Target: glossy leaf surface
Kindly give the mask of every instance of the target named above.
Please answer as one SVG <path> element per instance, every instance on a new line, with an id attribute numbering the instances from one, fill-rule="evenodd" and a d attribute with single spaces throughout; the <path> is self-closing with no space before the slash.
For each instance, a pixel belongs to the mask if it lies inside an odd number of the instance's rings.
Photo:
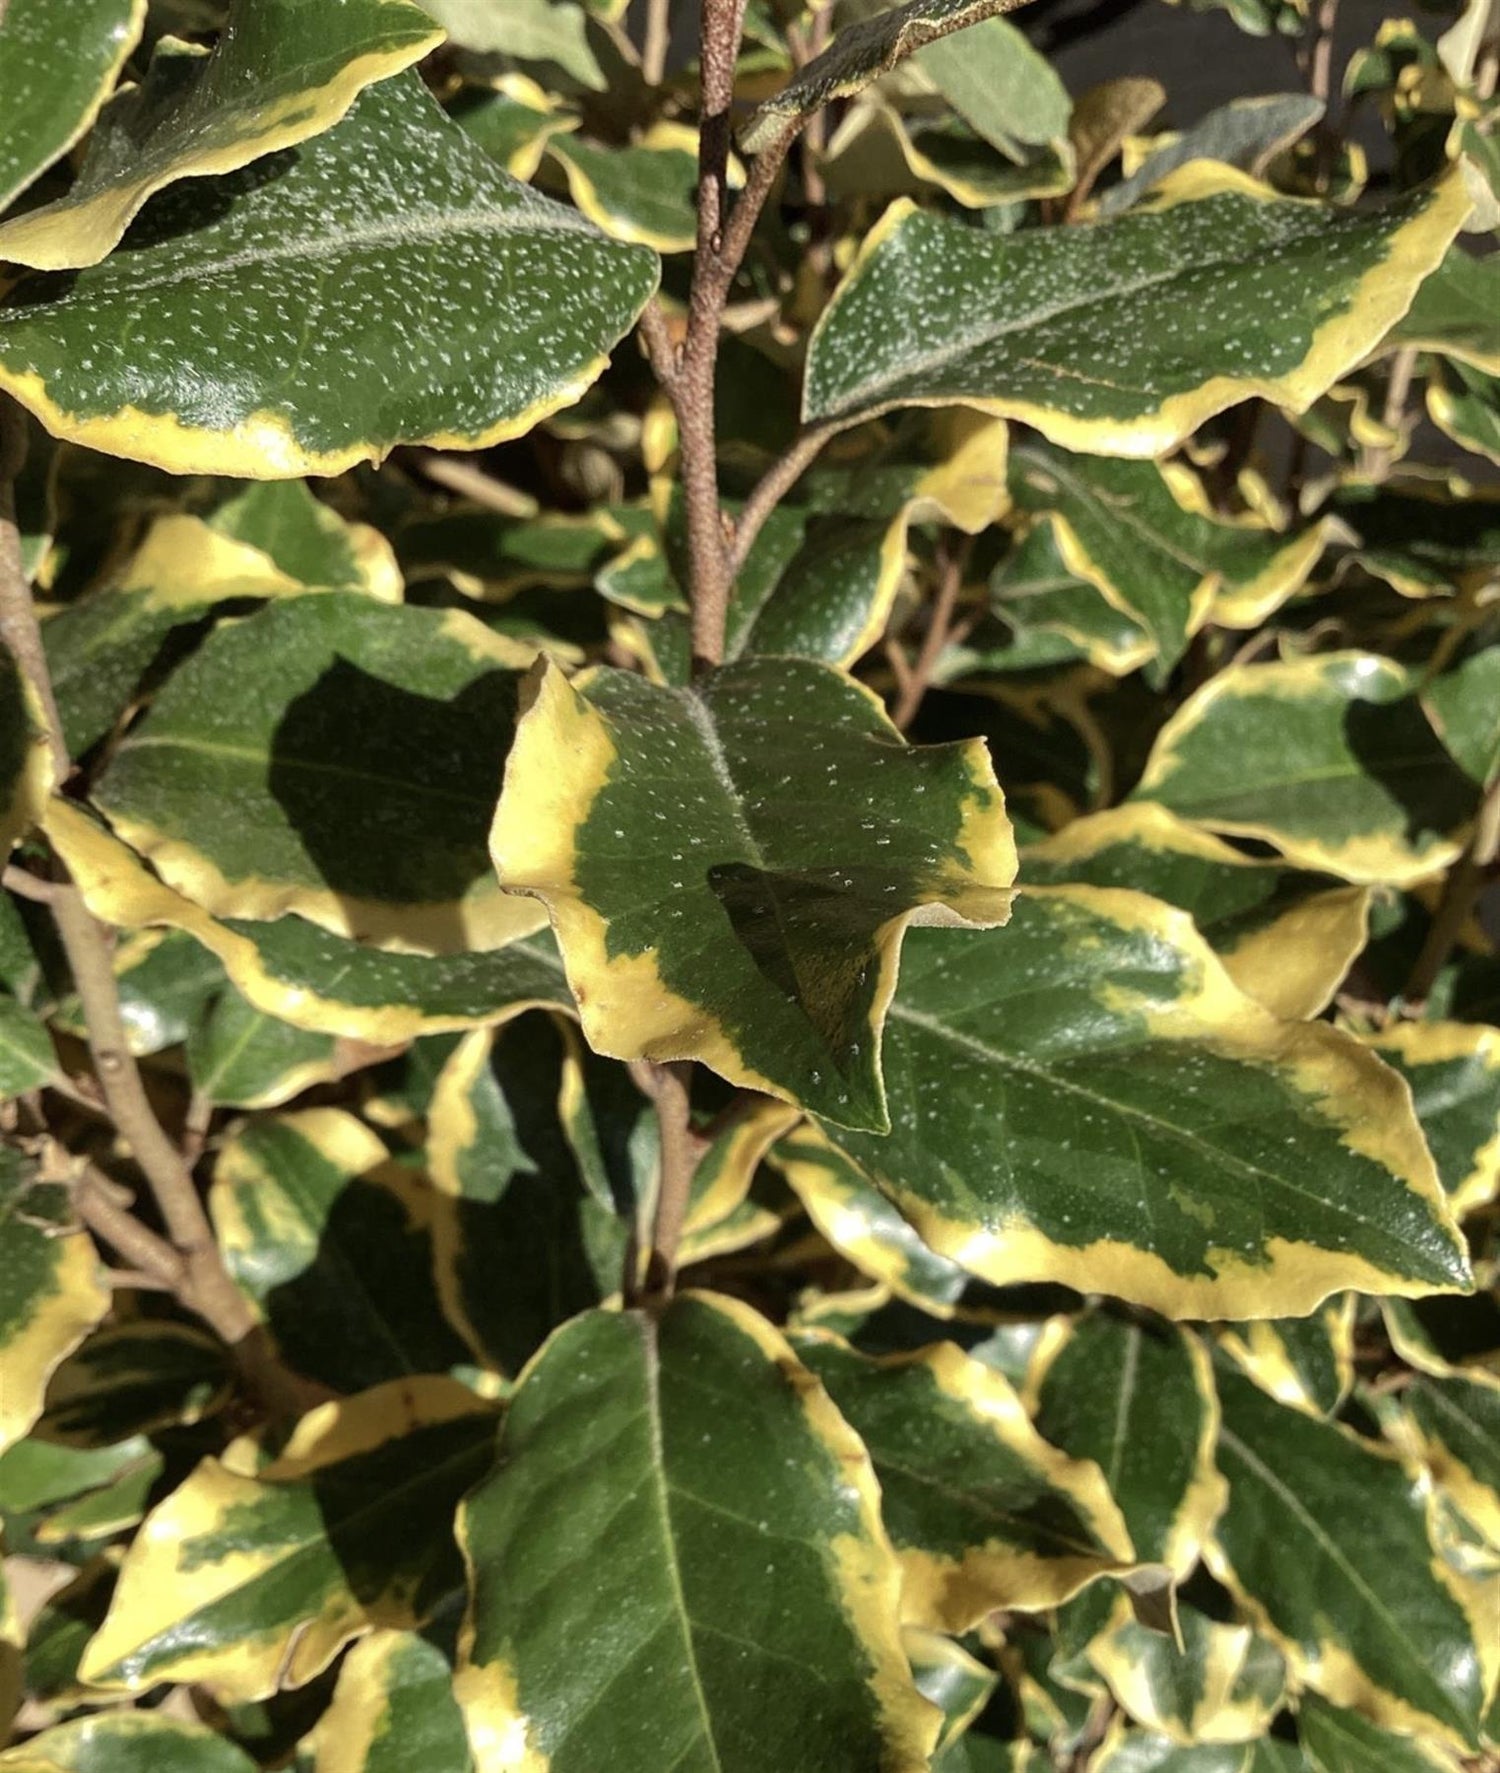
<path id="1" fill-rule="evenodd" d="M 335 124 L 366 85 L 399 72 L 442 41 L 425 13 L 407 0 L 238 0 L 215 50 L 204 58 L 171 41 L 159 47 L 141 83 L 120 96 L 101 118 L 78 178 L 68 196 L 0 225 L 0 259 L 48 270 L 66 270 L 96 264 L 108 255 L 152 194 L 183 178 L 231 173 L 265 155 L 291 147 Z"/>
<path id="2" fill-rule="evenodd" d="M 656 1324 L 640 1314 L 585 1313 L 556 1334 L 524 1376 L 507 1413 L 500 1469 L 466 1501 L 461 1526 L 474 1584 L 459 1691 L 478 1765 L 592 1773 L 605 1760 L 622 1773 L 695 1763 L 739 1773 L 762 1767 L 784 1773 L 923 1773 L 940 1719 L 912 1684 L 897 1632 L 898 1567 L 880 1524 L 877 1491 L 865 1451 L 779 1335 L 744 1306 L 707 1295 L 683 1295 Z M 592 1581 L 575 1581 L 578 1560 L 588 1559 Z"/>
<path id="3" fill-rule="evenodd" d="M 693 691 L 659 688 L 619 671 L 595 670 L 571 685 L 550 665 L 531 681 L 491 840 L 501 884 L 540 896 L 549 908 L 591 1046 L 618 1057 L 698 1057 L 731 1080 L 813 1107 L 841 1124 L 883 1125 L 878 1042 L 902 936 L 908 922 L 997 924 L 1007 916 L 1015 850 L 983 744 L 907 747 L 869 694 L 838 672 L 811 663 L 777 660 L 725 666 Z"/>
<path id="4" fill-rule="evenodd" d="M 1321 1024 L 1283 1023 L 1241 995 L 1183 914 L 1143 895 L 1096 888 L 1058 888 L 1024 895 L 1003 938 L 919 932 L 908 939 L 900 989 L 888 1018 L 884 1064 L 893 1131 L 887 1140 L 841 1131 L 834 1139 L 893 1200 L 931 1246 L 996 1284 L 1044 1280 L 1097 1287 L 1173 1316 L 1249 1316 L 1308 1309 L 1342 1285 L 1403 1295 L 1466 1285 L 1466 1267 L 1429 1158 L 1399 1082 L 1354 1041 Z"/>
<path id="5" fill-rule="evenodd" d="M 266 919 L 293 911 L 337 933 L 427 952 L 496 947 L 537 927 L 537 911 L 502 894 L 490 876 L 484 842 L 514 718 L 517 670 L 528 654 L 464 614 L 384 606 L 362 597 L 332 594 L 271 606 L 254 618 L 219 629 L 178 672 L 114 755 L 95 797 L 118 832 L 188 898 L 216 915 Z"/>
<path id="6" fill-rule="evenodd" d="M 295 149 L 270 179 L 255 170 L 184 184 L 161 196 L 141 222 L 139 246 L 73 278 L 28 283 L 22 299 L 0 306 L 0 382 L 59 436 L 169 469 L 275 478 L 332 473 L 412 440 L 472 448 L 518 434 L 584 392 L 656 284 L 655 255 L 605 239 L 577 215 L 509 179 L 439 111 L 413 74 L 370 87 L 336 127 Z M 399 379 L 380 373 L 389 352 L 407 365 Z"/>
<path id="7" fill-rule="evenodd" d="M 1383 335 L 1452 238 L 1468 202 L 1456 183 L 1359 218 L 1278 199 L 1267 188 L 1228 173 L 1205 176 L 1186 168 L 1165 183 L 1152 210 L 1059 234 L 995 236 L 898 203 L 871 234 L 812 337 L 803 402 L 807 420 L 852 419 L 903 405 L 960 401 L 1028 422 L 1064 448 L 1137 456 L 1160 454 L 1217 411 L 1255 393 L 1293 407 L 1306 406 Z M 1262 317 L 1252 341 L 1242 333 L 1246 308 Z"/>

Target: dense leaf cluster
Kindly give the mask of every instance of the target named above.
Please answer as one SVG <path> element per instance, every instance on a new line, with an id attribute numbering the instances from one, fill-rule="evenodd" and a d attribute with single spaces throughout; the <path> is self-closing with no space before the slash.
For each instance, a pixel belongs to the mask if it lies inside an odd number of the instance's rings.
<path id="1" fill-rule="evenodd" d="M 1338 68 L 1335 0 L 1199 0 L 1215 32 L 1288 36 L 1304 80 L 1210 113 L 1138 76 L 1071 93 L 1002 0 L 150 0 L 0 0 L 0 1773 L 1438 1773 L 1500 1766 L 1500 397 L 1500 13 L 1478 0 L 1389 24 Z"/>

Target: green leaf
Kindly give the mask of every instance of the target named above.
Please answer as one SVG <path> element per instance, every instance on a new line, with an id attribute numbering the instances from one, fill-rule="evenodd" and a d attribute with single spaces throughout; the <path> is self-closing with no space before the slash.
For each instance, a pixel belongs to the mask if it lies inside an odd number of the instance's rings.
<path id="1" fill-rule="evenodd" d="M 0 1144 L 0 1357 L 5 1372 L 0 1394 L 0 1451 L 24 1437 L 41 1414 L 45 1390 L 51 1373 L 109 1309 L 111 1294 L 103 1281 L 94 1244 L 73 1219 L 65 1188 L 38 1180 L 30 1164 L 15 1147 Z"/>
<path id="2" fill-rule="evenodd" d="M 1426 390 L 1426 410 L 1437 427 L 1463 448 L 1500 464 L 1500 380 L 1456 361 L 1445 366 L 1436 367 L 1428 380 Z"/>
<path id="3" fill-rule="evenodd" d="M 1500 1030 L 1487 1026 L 1438 1021 L 1395 1023 L 1369 1041 L 1384 1060 L 1405 1077 L 1412 1090 L 1415 1107 L 1445 1191 L 1460 1216 L 1488 1203 L 1500 1188 Z"/>
<path id="4" fill-rule="evenodd" d="M 57 1060 L 46 1026 L 33 1012 L 8 997 L 0 996 L 0 1102 L 41 1086 L 57 1074 Z"/>
<path id="5" fill-rule="evenodd" d="M 1500 1379 L 1480 1371 L 1468 1376 L 1414 1373 L 1399 1394 L 1401 1433 L 1444 1493 L 1495 1546 L 1500 1547 Z"/>
<path id="6" fill-rule="evenodd" d="M 380 531 L 365 523 L 348 521 L 330 506 L 315 497 L 304 480 L 253 484 L 236 489 L 207 515 L 208 528 L 265 555 L 275 568 L 297 584 L 309 588 L 363 591 L 383 602 L 401 602 L 404 585 L 393 547 Z"/>
<path id="7" fill-rule="evenodd" d="M 635 145 L 614 149 L 570 135 L 560 135 L 549 143 L 549 153 L 563 168 L 574 203 L 600 230 L 616 239 L 646 246 L 666 255 L 691 251 L 696 241 L 697 131 L 680 124 L 661 121 L 648 130 Z"/>
<path id="8" fill-rule="evenodd" d="M 93 913 L 124 930 L 159 924 L 190 933 L 207 951 L 211 974 L 189 968 L 181 1021 L 162 1027 L 163 999 L 155 994 L 145 1010 L 127 968 L 121 981 L 127 1024 L 134 1033 L 149 1025 L 162 1046 L 186 1039 L 189 1023 L 226 970 L 234 984 L 258 1009 L 301 1028 L 389 1047 L 425 1034 L 495 1024 L 539 1005 L 572 1011 L 573 1001 L 551 933 L 544 929 L 493 951 L 430 956 L 374 950 L 292 914 L 267 922 L 242 919 L 216 920 L 157 879 L 127 847 L 70 803 L 54 799 L 47 814 L 48 834 Z"/>
<path id="9" fill-rule="evenodd" d="M 407 0 L 318 0 L 234 0 L 222 35 L 208 56 L 173 38 L 158 44 L 142 82 L 123 91 L 100 118 L 79 176 L 69 195 L 0 225 L 0 259 L 51 271 L 96 265 L 111 252 L 151 196 L 182 179 L 229 174 L 271 153 L 292 147 L 337 123 L 364 88 L 411 65 L 443 40 L 421 9 Z"/>
<path id="10" fill-rule="evenodd" d="M 0 1455 L 0 1514 L 15 1515 L 42 1512 L 108 1485 L 151 1450 L 144 1437 L 133 1437 L 117 1444 L 96 1448 L 78 1448 L 33 1436 L 15 1443 Z"/>
<path id="11" fill-rule="evenodd" d="M 231 986 L 225 986 L 190 1034 L 186 1049 L 188 1070 L 194 1089 L 203 1100 L 223 1107 L 262 1108 L 275 1107 L 317 1084 L 334 1081 L 340 1074 L 340 1058 L 333 1036 L 296 1028 L 260 1011 Z"/>
<path id="12" fill-rule="evenodd" d="M 1022 851 L 1022 876 L 1027 885 L 1078 884 L 1142 891 L 1186 911 L 1238 987 L 1281 1018 L 1306 1019 L 1322 1013 L 1367 942 L 1371 889 L 1336 882 L 1328 876 L 1294 870 L 1275 860 L 1252 858 L 1147 800 L 1076 820 L 1051 837 Z"/>
<path id="13" fill-rule="evenodd" d="M 218 917 L 272 918 L 291 910 L 327 929 L 394 947 L 441 952 L 494 947 L 536 928 L 540 914 L 500 892 L 491 875 L 484 842 L 514 719 L 517 672 L 529 651 L 497 637 L 466 613 L 380 605 L 364 596 L 332 594 L 271 605 L 252 618 L 217 629 L 158 695 L 149 713 L 117 748 L 94 796 L 118 832 L 180 892 Z"/>
<path id="14" fill-rule="evenodd" d="M 1324 116 L 1325 103 L 1309 94 L 1285 93 L 1235 100 L 1207 114 L 1196 124 L 1170 137 L 1165 145 L 1151 150 L 1134 172 L 1104 193 L 1099 202 L 1099 214 L 1108 217 L 1124 212 L 1180 165 L 1205 160 L 1233 166 L 1255 177 L 1263 176 L 1269 162 L 1296 141 Z"/>
<path id="15" fill-rule="evenodd" d="M 1283 1023 L 1236 990 L 1185 914 L 1138 893 L 1075 886 L 1026 893 L 1006 933 L 980 938 L 917 931 L 907 942 L 900 989 L 887 1020 L 884 1065 L 893 1131 L 887 1139 L 840 1131 L 833 1139 L 908 1217 L 928 1244 L 993 1283 L 1052 1281 L 1110 1293 L 1176 1317 L 1238 1317 L 1306 1311 L 1339 1287 L 1405 1295 L 1467 1287 L 1466 1262 L 1403 1085 L 1354 1040 L 1323 1024 Z"/>
<path id="16" fill-rule="evenodd" d="M 266 1697 L 280 1686 L 300 1687 L 326 1667 L 346 1641 L 371 1626 L 410 1628 L 463 1585 L 452 1525 L 459 1498 L 486 1470 L 493 1455 L 494 1416 L 473 1393 L 450 1379 L 402 1380 L 317 1409 L 303 1418 L 280 1455 L 252 1476 L 217 1459 L 207 1459 L 150 1516 L 127 1555 L 110 1613 L 85 1655 L 80 1674 L 85 1683 L 108 1692 L 142 1692 L 164 1682 L 201 1682 L 224 1704 Z"/>
<path id="17" fill-rule="evenodd" d="M 1377 1767 L 1381 1773 L 1458 1773 L 1458 1763 L 1436 1744 L 1386 1730 L 1358 1712 L 1333 1706 L 1311 1693 L 1303 1695 L 1298 1708 L 1299 1737 L 1314 1773 L 1368 1773 Z"/>
<path id="18" fill-rule="evenodd" d="M 901 114 L 877 97 L 862 98 L 837 132 L 826 162 L 829 195 L 839 199 L 911 194 L 933 184 L 963 206 L 980 210 L 1037 197 L 1061 195 L 1072 186 L 1075 160 L 1066 138 L 1006 155 L 947 111 L 934 117 Z"/>
<path id="19" fill-rule="evenodd" d="M 1455 666 L 1427 681 L 1422 696 L 1423 705 L 1450 754 L 1473 781 L 1484 785 L 1500 767 L 1500 645 L 1490 644 L 1470 653 Z"/>
<path id="20" fill-rule="evenodd" d="M 1156 647 L 1137 617 L 1104 598 L 1096 584 L 1077 574 L 1067 562 L 1061 520 L 1048 513 L 1031 525 L 990 576 L 989 589 L 995 621 L 978 624 L 965 644 L 949 648 L 939 665 L 939 681 L 952 681 L 987 670 L 1024 671 L 1080 657 L 1114 676 L 1127 676 L 1155 657 Z"/>
<path id="21" fill-rule="evenodd" d="M 1304 584 L 1325 546 L 1322 525 L 1290 537 L 1215 518 L 1196 477 L 1182 467 L 1069 455 L 1038 442 L 1011 452 L 1011 491 L 1021 509 L 1052 516 L 1055 537 L 1065 565 L 1142 626 L 1157 651 L 1147 679 L 1158 687 L 1181 657 L 1190 637 L 1208 620 L 1220 626 L 1255 627 Z"/>
<path id="22" fill-rule="evenodd" d="M 1012 9 L 1017 0 L 909 0 L 875 16 L 855 21 L 838 32 L 829 48 L 806 65 L 782 90 L 763 102 L 741 130 L 739 139 L 748 153 L 759 153 L 784 133 L 835 99 L 850 97 L 908 56 L 950 34 Z"/>
<path id="23" fill-rule="evenodd" d="M 1314 1314 L 1300 1318 L 1259 1320 L 1220 1328 L 1218 1342 L 1245 1372 L 1278 1400 L 1323 1416 L 1332 1416 L 1352 1390 L 1355 1377 L 1353 1342 L 1356 1299 L 1345 1293 L 1324 1302 Z"/>
<path id="24" fill-rule="evenodd" d="M 655 1773 L 672 1765 L 837 1773 L 924 1773 L 940 1719 L 912 1684 L 896 1627 L 900 1572 L 880 1523 L 879 1495 L 865 1450 L 777 1332 L 735 1300 L 682 1294 L 657 1321 L 638 1313 L 589 1312 L 558 1331 L 525 1373 L 506 1414 L 500 1467 L 465 1503 L 460 1527 L 474 1583 L 458 1691 L 478 1765 L 546 1766 L 553 1773 Z"/>
<path id="25" fill-rule="evenodd" d="M 90 1545 L 136 1528 L 144 1517 L 166 1467 L 162 1455 L 149 1446 L 129 1465 L 124 1468 L 114 1480 L 52 1512 L 34 1531 L 40 1545 Z"/>
<path id="26" fill-rule="evenodd" d="M 429 1110 L 428 1162 L 443 1210 L 433 1217 L 437 1284 L 449 1318 L 486 1366 L 503 1374 L 515 1374 L 560 1323 L 595 1304 L 620 1282 L 631 1201 L 616 1202 L 605 1187 L 596 1193 L 578 1162 L 562 1118 L 566 1045 L 554 1019 L 538 1014 L 497 1033 L 479 1030 L 456 1045 L 437 1080 Z M 497 1259 L 505 1266 L 506 1285 L 495 1285 Z"/>
<path id="27" fill-rule="evenodd" d="M 1165 180 L 1150 208 L 1098 225 L 997 236 L 898 202 L 872 232 L 811 337 L 803 406 L 808 421 L 851 421 L 904 405 L 967 404 L 1028 422 L 1064 448 L 1133 456 L 1160 455 L 1215 413 L 1255 393 L 1294 408 L 1305 407 L 1366 353 L 1404 309 L 1418 281 L 1437 262 L 1467 211 L 1467 198 L 1454 180 L 1369 215 L 1285 200 L 1236 172 L 1199 164 Z M 1273 289 L 1264 282 L 1269 253 L 1278 267 Z M 1258 316 L 1252 334 L 1245 333 L 1245 313 Z"/>
<path id="28" fill-rule="evenodd" d="M 202 1725 L 143 1711 L 114 1712 L 75 1719 L 32 1736 L 23 1747 L 0 1755 L 0 1769 L 16 1773 L 149 1773 L 255 1773 L 255 1764 L 244 1751 L 216 1731 Z"/>
<path id="29" fill-rule="evenodd" d="M 1412 347 L 1440 354 L 1489 374 L 1500 374 L 1500 264 L 1500 252 L 1477 258 L 1456 244 L 1417 290 L 1407 313 L 1396 324 L 1385 341 L 1388 349 Z"/>
<path id="30" fill-rule="evenodd" d="M 954 1640 L 923 1628 L 909 1627 L 902 1632 L 903 1645 L 912 1669 L 913 1679 L 922 1695 L 942 1710 L 945 1718 L 937 1746 L 938 1766 L 944 1750 L 962 1738 L 971 1723 L 980 1715 L 1000 1682 L 996 1671 L 972 1656 Z"/>
<path id="31" fill-rule="evenodd" d="M 995 16 L 966 27 L 960 40 L 940 38 L 917 52 L 913 62 L 971 128 L 1002 153 L 1019 162 L 1028 158 L 1028 150 L 1065 140 L 1071 106 L 1067 90 L 1052 67 L 1007 18 Z"/>
<path id="32" fill-rule="evenodd" d="M 1057 1320 L 1043 1336 L 1027 1377 L 1026 1394 L 1035 1400 L 1036 1427 L 1046 1439 L 1076 1458 L 1091 1460 L 1102 1470 L 1142 1563 L 1164 1566 L 1179 1578 L 1188 1575 L 1224 1502 L 1224 1486 L 1212 1463 L 1218 1410 L 1206 1353 L 1196 1337 L 1171 1326 L 1143 1323 L 1098 1308 L 1074 1320 Z"/>
<path id="33" fill-rule="evenodd" d="M 1475 787 L 1450 761 L 1414 695 L 1415 682 L 1401 665 L 1375 654 L 1343 650 L 1277 663 L 1230 666 L 1193 694 L 1162 728 L 1135 794 L 1199 824 L 1272 843 L 1293 863 L 1363 883 L 1408 885 L 1444 870 L 1459 853 L 1462 828 L 1476 807 Z"/>
<path id="34" fill-rule="evenodd" d="M 54 782 L 53 762 L 42 719 L 31 691 L 9 651 L 0 644 L 0 860 L 7 856 L 15 844 L 38 819 Z"/>
<path id="35" fill-rule="evenodd" d="M 914 921 L 995 925 L 1007 916 L 1015 850 L 983 742 L 911 748 L 899 737 L 872 694 L 837 671 L 809 662 L 777 659 L 730 664 L 690 690 L 664 689 L 617 670 L 593 670 L 571 685 L 549 664 L 530 678 L 491 841 L 501 883 L 547 902 L 590 1046 L 613 1057 L 698 1058 L 732 1081 L 811 1107 L 840 1123 L 879 1127 L 886 1121 L 879 1065 L 880 1031 L 905 927 Z"/>
<path id="36" fill-rule="evenodd" d="M 608 84 L 588 41 L 585 11 L 571 0 L 420 0 L 425 9 L 446 28 L 453 42 L 473 51 L 500 54 L 524 61 L 554 64 L 583 86 L 602 91 Z"/>
<path id="37" fill-rule="evenodd" d="M 222 1341 L 192 1323 L 144 1319 L 107 1324 L 92 1334 L 58 1368 L 49 1384 L 41 1431 L 54 1441 L 85 1448 L 111 1447 L 137 1436 L 199 1422 L 221 1408 L 233 1391 L 234 1374 Z"/>
<path id="38" fill-rule="evenodd" d="M 902 1564 L 902 1618 L 928 1628 L 955 1633 L 969 1631 L 996 1609 L 1038 1610 L 1059 1604 L 1102 1575 L 1125 1573 L 1136 1563 L 1129 1535 L 1097 1465 L 1062 1455 L 1037 1434 L 1008 1381 L 949 1342 L 872 1361 L 827 1333 L 798 1336 L 793 1344 L 868 1449 L 880 1485 L 884 1523 Z"/>
<path id="39" fill-rule="evenodd" d="M 844 1154 L 812 1133 L 789 1136 L 778 1144 L 773 1159 L 820 1233 L 858 1269 L 930 1315 L 949 1318 L 962 1297 L 970 1278 L 964 1268 L 929 1249 L 897 1210 Z"/>
<path id="40" fill-rule="evenodd" d="M 0 213 L 35 178 L 85 134 L 139 39 L 146 15 L 146 0 L 89 0 L 63 8 L 56 0 L 12 0 L 0 21 Z M 60 34 L 66 31 L 66 50 L 60 54 Z"/>
<path id="41" fill-rule="evenodd" d="M 1476 1634 L 1486 1629 L 1476 1600 L 1466 1605 L 1458 1580 L 1435 1553 L 1429 1532 L 1427 1493 L 1399 1462 L 1349 1431 L 1275 1402 L 1250 1380 L 1222 1369 L 1217 1377 L 1224 1416 L 1217 1458 L 1231 1490 L 1210 1552 L 1213 1567 L 1285 1652 L 1294 1674 L 1334 1703 L 1358 1708 L 1382 1724 L 1468 1745 L 1474 1744 L 1486 1689 Z"/>
<path id="42" fill-rule="evenodd" d="M 470 1773 L 472 1764 L 462 1716 L 452 1693 L 453 1672 L 448 1659 L 436 1645 L 411 1632 L 382 1630 L 373 1632 L 356 1644 L 343 1662 L 332 1702 L 320 1719 L 311 1736 L 314 1773 Z"/>
<path id="43" fill-rule="evenodd" d="M 515 178 L 528 182 L 538 171 L 552 136 L 578 128 L 578 119 L 530 78 L 515 71 L 495 77 L 493 91 L 463 90 L 449 112 L 468 136 Z"/>
<path id="44" fill-rule="evenodd" d="M 1265 1736 L 1286 1695 L 1286 1665 L 1277 1647 L 1247 1624 L 1220 1623 L 1194 1607 L 1180 1606 L 1177 1611 L 1181 1643 L 1126 1616 L 1088 1647 L 1089 1662 L 1105 1677 L 1115 1698 L 1136 1722 L 1181 1744 L 1246 1743 Z"/>
<path id="45" fill-rule="evenodd" d="M 332 474 L 407 441 L 473 449 L 520 433 L 584 392 L 656 284 L 655 255 L 602 238 L 572 210 L 546 201 L 506 176 L 442 114 L 413 73 L 369 87 L 334 128 L 293 150 L 278 177 L 263 178 L 262 169 L 186 183 L 161 197 L 141 221 L 136 248 L 74 278 L 30 281 L 0 311 L 0 383 L 58 436 L 178 472 L 229 473 L 269 479 Z M 390 357 L 402 361 L 399 378 L 382 373 Z"/>
<path id="46" fill-rule="evenodd" d="M 1413 481 L 1403 488 L 1374 490 L 1353 485 L 1344 490 L 1333 511 L 1357 536 L 1357 561 L 1404 595 L 1417 598 L 1451 594 L 1454 589 L 1481 592 L 1489 582 L 1500 545 L 1500 497 L 1475 492 L 1462 482 L 1455 488 L 1443 482 Z"/>
<path id="47" fill-rule="evenodd" d="M 1090 1773 L 1252 1773 L 1250 1746 L 1234 1744 L 1203 1744 L 1188 1746 L 1174 1742 L 1171 1738 L 1129 1728 L 1124 1719 L 1117 1719 L 1090 1764 Z"/>
<path id="48" fill-rule="evenodd" d="M 370 1129 L 342 1109 L 316 1108 L 250 1121 L 221 1149 L 209 1205 L 228 1271 L 256 1307 L 288 1365 L 345 1393 L 410 1375 L 443 1374 L 470 1363 L 471 1353 L 444 1313 L 434 1275 L 436 1225 L 446 1202 L 423 1181 L 388 1161 L 384 1145 Z"/>

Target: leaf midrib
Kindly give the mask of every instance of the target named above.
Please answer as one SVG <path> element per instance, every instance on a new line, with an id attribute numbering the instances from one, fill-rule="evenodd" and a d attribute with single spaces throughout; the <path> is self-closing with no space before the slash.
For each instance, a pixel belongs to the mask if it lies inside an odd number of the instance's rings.
<path id="1" fill-rule="evenodd" d="M 1346 1577 L 1350 1584 L 1366 1601 L 1372 1612 L 1389 1632 L 1398 1649 L 1405 1649 L 1420 1673 L 1428 1679 L 1444 1704 L 1448 1703 L 1446 1692 L 1419 1656 L 1412 1656 L 1410 1641 L 1379 1595 L 1369 1586 L 1358 1569 L 1296 1494 L 1226 1425 L 1220 1425 L 1220 1440 L 1240 1458 L 1293 1516 L 1302 1523 L 1309 1535 Z M 1456 1722 L 1467 1738 L 1469 1733 L 1462 1716 L 1456 1709 L 1434 1711 L 1431 1715 Z"/>
<path id="2" fill-rule="evenodd" d="M 1323 1197 L 1286 1176 L 1261 1168 L 1230 1148 L 1214 1145 L 1187 1129 L 1162 1120 L 1140 1108 L 1097 1093 L 1042 1066 L 1027 1064 L 1012 1054 L 1004 1053 L 976 1037 L 897 1002 L 891 1005 L 888 1016 L 922 1028 L 980 1056 L 1002 1070 L 1010 1068 L 1127 1120 L 1133 1119 L 1188 1148 L 1217 1165 L 1237 1169 L 1244 1175 L 1312 1201 L 1368 1231 L 1379 1232 L 1379 1227 L 1340 1200 Z M 1414 1192 L 1402 1181 L 1407 1193 Z"/>
<path id="3" fill-rule="evenodd" d="M 1078 313 L 1169 284 L 1184 276 L 1184 266 L 1175 263 L 1168 271 L 1139 279 L 1111 284 L 1103 294 L 1093 291 L 1082 298 L 1037 308 L 1014 320 L 994 320 L 983 327 L 951 335 L 946 343 L 903 359 L 899 373 L 886 375 L 884 382 L 869 380 L 853 386 L 837 404 L 820 408 L 803 416 L 831 417 L 859 410 L 870 400 L 869 390 L 876 390 L 873 405 L 881 403 L 880 388 L 895 388 L 958 361 L 975 348 L 1011 335 L 1039 327 L 1064 316 Z M 1196 261 L 1190 268 L 1193 272 L 1228 267 L 1255 269 L 1255 258 L 1231 255 Z M 1293 237 L 1297 243 L 1316 237 L 1310 232 Z M 1146 398 L 1159 398 L 1162 390 L 1151 390 Z"/>

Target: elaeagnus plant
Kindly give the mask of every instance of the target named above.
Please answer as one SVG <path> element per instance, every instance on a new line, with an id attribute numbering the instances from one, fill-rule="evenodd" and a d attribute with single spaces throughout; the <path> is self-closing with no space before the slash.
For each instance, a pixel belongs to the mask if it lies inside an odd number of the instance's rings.
<path id="1" fill-rule="evenodd" d="M 1045 57 L 1123 10 L 1006 16 L 1008 0 L 0 0 L 0 1773 L 1477 1773 L 1500 1765 L 1500 254 L 1500 17 L 1493 0 L 1436 0 L 1415 18 L 1339 20 L 1337 0 L 1248 0 L 1156 18 L 1189 73 L 1171 98 L 1138 52 L 1103 84 L 1071 92 Z M 1236 31 L 1285 40 L 1285 89 L 1206 106 L 1191 69 L 1238 56 Z M 1130 47 L 1147 0 L 1106 41 Z"/>

